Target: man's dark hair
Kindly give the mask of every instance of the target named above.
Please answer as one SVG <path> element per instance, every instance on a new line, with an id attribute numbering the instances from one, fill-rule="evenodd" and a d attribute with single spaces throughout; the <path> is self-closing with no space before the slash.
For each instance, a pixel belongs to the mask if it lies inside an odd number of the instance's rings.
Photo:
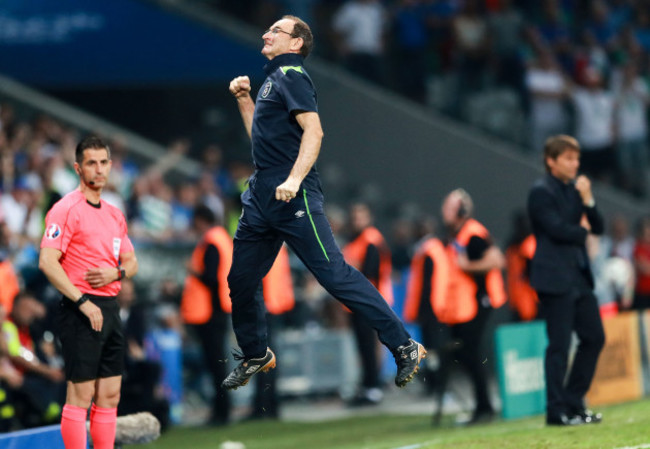
<path id="1" fill-rule="evenodd" d="M 291 36 L 295 38 L 300 38 L 303 40 L 303 44 L 300 50 L 300 54 L 305 58 L 307 58 L 311 52 L 313 48 L 313 36 L 310 28 L 308 24 L 298 17 L 291 15 L 286 15 L 281 18 L 292 20 L 294 23 L 294 27 Z"/>
<path id="2" fill-rule="evenodd" d="M 575 138 L 568 135 L 556 135 L 548 138 L 545 143 L 544 148 L 544 163 L 547 171 L 551 170 L 546 161 L 549 158 L 555 160 L 563 153 L 568 150 L 580 152 L 580 146 L 578 142 Z"/>
<path id="3" fill-rule="evenodd" d="M 111 153 L 110 148 L 107 142 L 101 138 L 96 136 L 88 136 L 79 142 L 76 148 L 75 153 L 75 161 L 80 164 L 83 162 L 83 154 L 85 150 L 90 149 L 106 149 L 109 160 L 111 157 Z"/>
<path id="4" fill-rule="evenodd" d="M 193 213 L 193 221 L 201 220 L 209 224 L 209 225 L 213 225 L 217 224 L 217 218 L 214 212 L 208 207 L 206 205 L 200 204 L 194 208 Z"/>

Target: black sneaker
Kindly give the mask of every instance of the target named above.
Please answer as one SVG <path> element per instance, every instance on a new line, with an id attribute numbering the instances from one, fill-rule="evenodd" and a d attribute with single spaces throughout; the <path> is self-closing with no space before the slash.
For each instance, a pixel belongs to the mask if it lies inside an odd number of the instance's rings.
<path id="1" fill-rule="evenodd" d="M 426 357 L 426 350 L 421 344 L 409 338 L 409 344 L 400 346 L 397 348 L 393 354 L 397 365 L 397 374 L 395 380 L 395 384 L 399 387 L 404 387 L 408 382 L 412 380 L 419 368 L 419 364 L 422 359 Z"/>
<path id="2" fill-rule="evenodd" d="M 243 360 L 227 377 L 221 384 L 222 388 L 229 389 L 237 389 L 238 387 L 245 386 L 253 375 L 261 371 L 266 372 L 276 367 L 276 358 L 274 353 L 268 347 L 264 357 L 247 359 L 242 356 L 235 354 L 235 360 Z"/>
<path id="3" fill-rule="evenodd" d="M 580 415 L 569 415 L 562 413 L 558 415 L 547 415 L 546 424 L 550 426 L 577 426 L 585 424 L 585 422 Z"/>
<path id="4" fill-rule="evenodd" d="M 597 424 L 602 422 L 602 414 L 597 412 L 592 411 L 587 409 L 584 409 L 577 411 L 576 416 L 581 417 L 585 424 Z"/>

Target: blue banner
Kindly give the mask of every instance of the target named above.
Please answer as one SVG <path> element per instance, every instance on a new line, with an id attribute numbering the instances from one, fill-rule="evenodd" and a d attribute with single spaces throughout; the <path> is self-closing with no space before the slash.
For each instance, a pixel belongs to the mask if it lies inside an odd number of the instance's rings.
<path id="1" fill-rule="evenodd" d="M 258 53 L 262 46 L 261 36 L 259 49 L 253 49 L 214 30 L 146 2 L 134 0 L 91 1 L 83 0 L 0 0 L 0 72 L 23 82 L 41 87 L 58 88 L 133 87 L 176 85 L 185 85 L 229 80 L 238 75 L 259 73 L 266 60 Z"/>
<path id="2" fill-rule="evenodd" d="M 7 449 L 30 449 L 37 448 L 60 449 L 65 449 L 62 438 L 59 424 L 45 427 L 41 427 L 30 429 L 0 434 L 0 448 Z"/>

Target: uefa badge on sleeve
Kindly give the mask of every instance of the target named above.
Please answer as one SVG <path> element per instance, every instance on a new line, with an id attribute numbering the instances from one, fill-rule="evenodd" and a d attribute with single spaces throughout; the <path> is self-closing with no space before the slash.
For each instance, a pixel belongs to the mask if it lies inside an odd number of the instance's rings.
<path id="1" fill-rule="evenodd" d="M 58 225 L 53 223 L 54 224 L 49 225 L 46 230 L 45 233 L 46 238 L 50 240 L 54 240 L 58 238 L 61 234 L 61 230 L 59 226 Z"/>

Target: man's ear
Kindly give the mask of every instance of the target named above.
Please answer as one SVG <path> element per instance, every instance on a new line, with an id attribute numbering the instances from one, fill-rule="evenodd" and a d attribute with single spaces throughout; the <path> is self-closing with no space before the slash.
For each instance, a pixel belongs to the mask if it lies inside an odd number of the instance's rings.
<path id="1" fill-rule="evenodd" d="M 304 39 L 300 37 L 295 37 L 297 38 L 293 38 L 291 44 L 290 49 L 299 52 L 302 47 L 304 44 Z"/>

